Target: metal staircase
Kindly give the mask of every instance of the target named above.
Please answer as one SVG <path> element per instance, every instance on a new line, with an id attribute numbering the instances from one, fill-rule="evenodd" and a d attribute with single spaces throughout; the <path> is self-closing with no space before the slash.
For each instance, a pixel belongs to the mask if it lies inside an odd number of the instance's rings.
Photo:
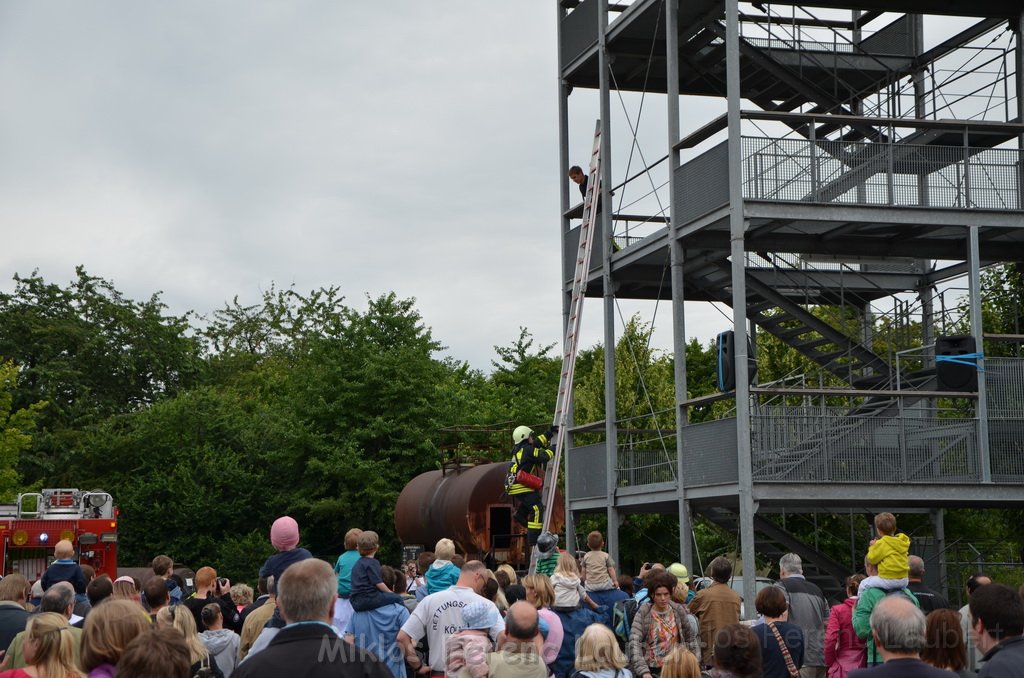
<path id="1" fill-rule="evenodd" d="M 804 50 L 794 41 L 777 37 L 778 47 L 766 48 L 741 37 L 740 44 L 743 80 L 741 86 L 744 97 L 767 111 L 791 112 L 807 106 L 809 112 L 822 113 L 853 114 L 851 103 L 883 91 L 912 70 L 913 60 L 910 54 L 880 59 L 844 36 L 840 39 L 848 45 L 850 52 L 841 56 Z M 706 88 L 724 96 L 726 84 L 724 67 L 726 27 L 718 17 L 713 17 L 693 33 L 692 37 L 680 45 L 680 57 L 688 73 L 681 87 L 683 91 L 693 88 Z M 883 140 L 887 137 L 874 126 L 864 123 L 854 126 L 858 138 Z M 835 130 L 834 126 L 821 125 L 812 132 L 815 137 L 821 139 Z M 791 128 L 810 139 L 812 135 L 810 126 L 794 123 Z M 871 68 L 857 68 L 853 62 L 858 58 L 867 61 Z M 891 26 L 906 20 L 900 17 Z M 820 27 L 827 30 L 828 24 L 823 22 Z"/>
<path id="2" fill-rule="evenodd" d="M 805 578 L 819 586 L 830 603 L 837 603 L 845 599 L 844 579 L 851 573 L 850 567 L 835 560 L 815 549 L 764 516 L 754 515 L 754 522 L 756 550 L 759 557 L 770 561 L 776 569 L 780 557 L 789 552 L 798 554 L 803 562 Z M 738 516 L 732 510 L 720 508 L 698 508 L 699 514 L 724 530 L 733 534 L 738 533 Z"/>
<path id="3" fill-rule="evenodd" d="M 746 278 L 747 296 L 746 317 L 829 372 L 844 380 L 869 374 L 892 375 L 892 369 L 886 360 L 814 315 L 799 304 L 748 274 Z M 699 265 L 686 273 L 687 284 L 696 287 L 708 298 L 732 306 L 731 269 L 728 260 L 723 256 Z"/>
<path id="4" fill-rule="evenodd" d="M 746 313 L 748 319 L 830 373 L 862 391 L 878 390 L 927 391 L 936 389 L 935 370 L 929 369 L 897 373 L 896 369 L 872 350 L 815 315 L 792 299 L 749 273 L 746 277 L 747 300 Z M 807 468 L 808 464 L 823 467 L 832 461 L 833 451 L 847 449 L 847 442 L 869 434 L 883 421 L 922 400 L 911 396 L 898 397 L 887 394 L 867 397 L 847 410 L 841 419 L 814 432 L 794 445 L 791 440 L 784 449 L 775 449 L 769 444 L 755 445 L 754 474 L 765 473 L 776 479 L 786 479 L 798 475 L 818 475 Z M 731 269 L 727 259 L 708 255 L 687 274 L 687 284 L 697 288 L 707 297 L 731 306 Z"/>

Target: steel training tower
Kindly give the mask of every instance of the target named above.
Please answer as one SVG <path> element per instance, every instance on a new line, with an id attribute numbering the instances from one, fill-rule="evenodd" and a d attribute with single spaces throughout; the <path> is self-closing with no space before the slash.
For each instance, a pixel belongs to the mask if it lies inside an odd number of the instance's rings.
<path id="1" fill-rule="evenodd" d="M 932 534 L 917 541 L 922 555 L 943 563 L 942 508 L 1020 505 L 1024 498 L 1024 360 L 1018 355 L 1023 332 L 996 332 L 983 325 L 981 273 L 994 264 L 1024 261 L 1024 7 L 1004 0 L 817 0 L 811 5 L 730 0 L 557 0 L 560 160 L 563 173 L 585 149 L 575 142 L 602 120 L 600 208 L 593 226 L 594 250 L 585 286 L 587 296 L 603 300 L 605 420 L 569 423 L 565 448 L 568 534 L 580 512 L 606 513 L 609 551 L 616 557 L 621 516 L 639 511 L 679 514 L 681 562 L 697 566 L 689 526 L 696 513 L 736 533 L 744 571 L 790 550 L 803 556 L 809 576 L 830 591 L 858 563 L 836 561 L 792 536 L 778 515 L 812 522 L 816 513 L 925 512 L 931 516 Z M 617 305 L 620 300 L 657 300 L 671 306 L 675 405 L 643 428 L 616 407 L 615 357 Z M 721 332 L 720 393 L 689 395 L 686 343 L 710 318 Z M 566 181 L 562 194 L 563 289 L 568 313 L 581 212 L 576 187 Z M 636 156 L 641 130 L 625 109 L 638 103 L 658 111 L 661 145 L 654 157 Z M 781 345 L 798 367 L 785 374 L 754 373 L 758 337 Z M 745 578 L 745 599 L 753 600 L 753 578 Z M 700 328 L 690 327 L 687 315 L 705 318 Z"/>

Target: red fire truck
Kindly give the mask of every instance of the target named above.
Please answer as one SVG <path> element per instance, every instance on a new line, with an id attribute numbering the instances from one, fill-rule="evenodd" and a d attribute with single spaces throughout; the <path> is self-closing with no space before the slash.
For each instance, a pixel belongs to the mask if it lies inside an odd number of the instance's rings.
<path id="1" fill-rule="evenodd" d="M 107 573 L 111 578 L 117 578 L 117 510 L 110 494 L 102 490 L 84 491 L 76 489 L 44 489 L 40 492 L 19 494 L 16 504 L 0 504 L 0 543 L 2 550 L 2 575 L 18 571 L 31 581 L 40 578 L 53 558 L 54 545 L 61 539 L 74 543 L 80 564 L 93 566 L 97 574 Z"/>

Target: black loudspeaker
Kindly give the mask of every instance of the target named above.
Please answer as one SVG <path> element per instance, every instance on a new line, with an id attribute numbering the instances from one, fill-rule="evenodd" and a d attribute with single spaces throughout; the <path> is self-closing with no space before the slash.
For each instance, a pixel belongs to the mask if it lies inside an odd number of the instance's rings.
<path id="1" fill-rule="evenodd" d="M 936 340 L 935 350 L 936 360 L 937 389 L 941 391 L 966 392 L 976 392 L 978 388 L 977 365 L 977 350 L 975 338 L 971 336 L 939 336 Z"/>
<path id="2" fill-rule="evenodd" d="M 724 393 L 734 391 L 736 386 L 735 373 L 735 336 L 732 330 L 720 333 L 717 337 L 717 379 L 719 391 Z M 748 337 L 748 383 L 753 383 L 757 370 L 756 361 L 753 357 L 753 352 Z"/>

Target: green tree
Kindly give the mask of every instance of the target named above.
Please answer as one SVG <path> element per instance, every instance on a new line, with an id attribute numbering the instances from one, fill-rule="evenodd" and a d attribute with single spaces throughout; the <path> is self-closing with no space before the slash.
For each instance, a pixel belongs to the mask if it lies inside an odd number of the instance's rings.
<path id="1" fill-rule="evenodd" d="M 993 266 L 983 271 L 981 277 L 982 299 L 982 323 L 986 334 L 1000 334 L 1019 335 L 1024 333 L 1024 268 L 1019 264 L 1013 263 Z M 988 341 L 984 348 L 985 355 L 990 357 L 1001 356 L 1020 356 L 1020 343 Z M 964 296 L 958 305 L 959 321 L 949 333 L 970 334 L 969 317 L 969 298 Z"/>
<path id="2" fill-rule="evenodd" d="M 687 397 L 693 398 L 717 393 L 717 349 L 715 341 L 711 340 L 706 346 L 702 346 L 697 339 L 693 338 L 686 345 Z M 713 419 L 720 415 L 732 404 L 727 401 L 721 401 L 713 404 L 690 408 L 689 413 L 689 423 L 696 423 Z"/>
<path id="3" fill-rule="evenodd" d="M 13 404 L 18 370 L 13 363 L 0 363 L 0 500 L 11 501 L 19 488 L 20 484 L 20 476 L 17 470 L 17 463 L 20 455 L 30 447 L 36 418 L 45 406 L 45 402 L 34 403 L 28 407 L 15 410 Z"/>
<path id="4" fill-rule="evenodd" d="M 671 357 L 651 347 L 651 336 L 653 329 L 650 324 L 642 322 L 638 315 L 633 315 L 625 325 L 615 347 L 616 412 L 620 420 L 630 420 L 627 428 L 653 428 L 657 426 L 670 429 L 674 427 L 673 407 L 675 402 L 673 369 Z M 604 420 L 605 397 L 604 380 L 605 370 L 602 345 L 581 351 L 577 367 L 577 383 L 574 390 L 576 422 L 581 423 Z"/>
<path id="5" fill-rule="evenodd" d="M 494 346 L 498 359 L 492 361 L 493 371 L 491 381 L 501 406 L 499 418 L 534 426 L 552 422 L 556 403 L 562 362 L 561 358 L 551 355 L 557 344 L 549 344 L 535 347 L 535 340 L 526 327 L 520 327 L 519 336 L 510 346 Z"/>
<path id="6" fill-rule="evenodd" d="M 291 485 L 296 459 L 313 458 L 321 454 L 319 439 L 288 409 L 256 392 L 201 386 L 136 412 L 111 418 L 90 430 L 78 463 L 85 485 L 109 489 L 121 508 L 121 561 L 127 563 L 143 563 L 164 552 L 193 567 L 211 563 L 235 578 L 252 579 L 261 560 L 272 552 L 267 537 L 272 520 L 286 512 L 293 498 Z M 225 560 L 227 553 L 234 553 L 240 560 Z M 251 547 L 241 560 L 244 545 Z"/>
<path id="7" fill-rule="evenodd" d="M 458 373 L 464 368 L 438 359 L 433 355 L 442 349 L 409 299 L 403 300 L 391 293 L 369 300 L 366 312 L 345 307 L 323 330 L 301 341 L 291 371 L 286 395 L 298 415 L 323 442 L 323 454 L 315 458 L 292 460 L 302 466 L 296 470 L 296 490 L 292 507 L 307 515 L 314 532 L 322 541 L 312 545 L 327 549 L 330 542 L 335 550 L 342 534 L 353 525 L 378 531 L 384 541 L 386 556 L 394 543 L 393 512 L 397 496 L 408 479 L 438 465 L 437 430 L 451 421 L 440 419 L 456 415 L 442 403 L 459 401 L 450 392 L 460 384 Z"/>
<path id="8" fill-rule="evenodd" d="M 0 294 L 0 359 L 12 361 L 18 368 L 17 386 L 13 393 L 15 407 L 23 408 L 44 400 L 50 405 L 38 415 L 38 433 L 18 466 L 29 482 L 45 477 L 52 482 L 75 483 L 66 474 L 65 454 L 81 445 L 82 430 L 113 415 L 140 410 L 192 383 L 201 367 L 199 342 L 189 336 L 188 318 L 167 315 L 158 294 L 143 302 L 127 299 L 108 281 L 90 275 L 79 266 L 75 279 L 66 287 L 47 282 L 35 273 L 28 277 L 15 276 L 15 291 Z"/>

